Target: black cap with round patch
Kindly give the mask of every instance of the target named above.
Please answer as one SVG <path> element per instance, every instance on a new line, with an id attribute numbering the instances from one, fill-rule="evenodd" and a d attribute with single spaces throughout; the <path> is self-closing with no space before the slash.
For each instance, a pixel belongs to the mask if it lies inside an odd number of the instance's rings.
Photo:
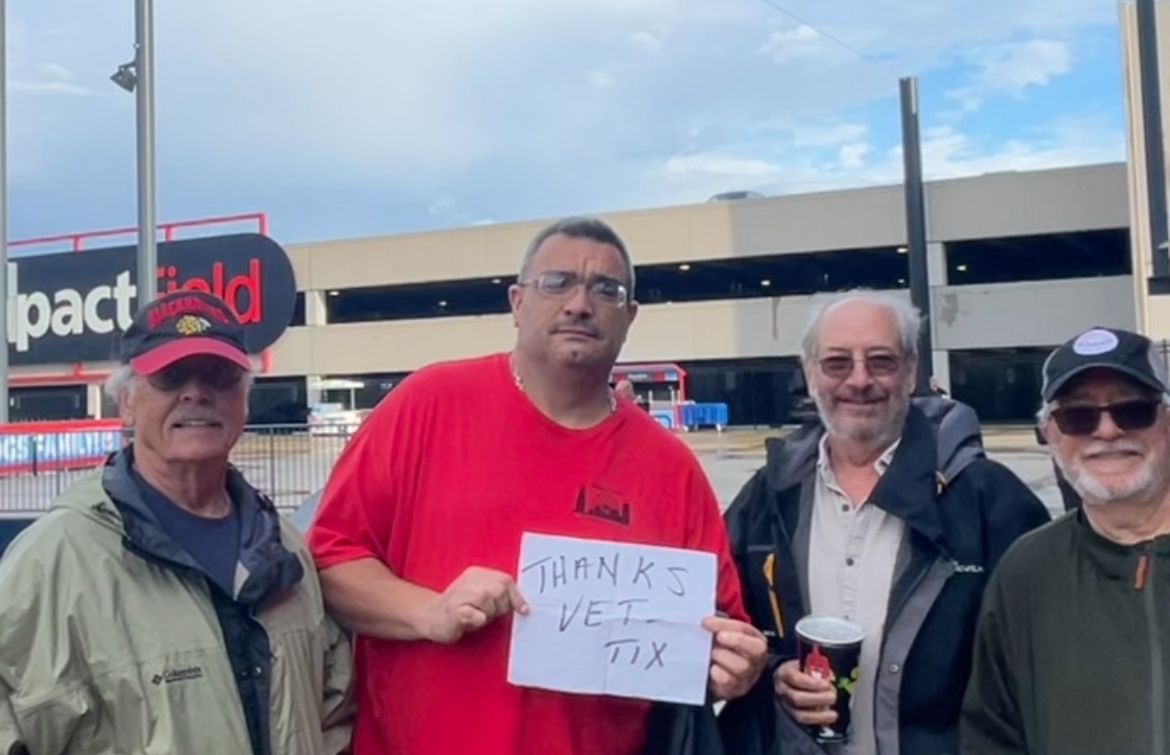
<path id="1" fill-rule="evenodd" d="M 1125 330 L 1095 327 L 1080 334 L 1054 350 L 1044 363 L 1042 397 L 1045 402 L 1051 402 L 1073 378 L 1091 369 L 1108 369 L 1126 376 L 1160 393 L 1167 393 L 1167 382 L 1165 370 L 1152 342 L 1143 335 Z"/>

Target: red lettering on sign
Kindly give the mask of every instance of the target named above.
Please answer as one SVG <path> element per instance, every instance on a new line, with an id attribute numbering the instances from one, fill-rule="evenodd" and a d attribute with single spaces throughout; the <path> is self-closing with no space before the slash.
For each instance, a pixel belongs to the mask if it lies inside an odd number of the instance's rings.
<path id="1" fill-rule="evenodd" d="M 195 275 L 180 282 L 179 273 L 175 266 L 159 267 L 156 277 L 165 281 L 164 292 L 168 294 L 181 290 L 197 291 L 210 294 L 223 301 L 243 325 L 259 323 L 263 319 L 262 299 L 262 263 L 257 257 L 248 260 L 248 269 L 246 274 L 234 276 L 225 281 L 226 273 L 224 262 L 216 262 L 212 265 L 210 281 Z M 159 319 L 170 319 L 171 314 L 159 314 Z M 155 327 L 155 319 L 152 313 L 151 328 Z M 198 299 L 179 299 L 179 303 Z M 180 314 L 190 313 L 185 310 Z"/>

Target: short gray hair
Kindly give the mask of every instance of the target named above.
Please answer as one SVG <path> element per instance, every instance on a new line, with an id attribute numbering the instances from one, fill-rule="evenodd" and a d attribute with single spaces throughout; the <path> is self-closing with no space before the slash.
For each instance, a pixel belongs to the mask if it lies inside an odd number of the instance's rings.
<path id="1" fill-rule="evenodd" d="M 121 402 L 122 398 L 132 390 L 136 376 L 131 366 L 126 363 L 117 367 L 107 378 L 104 384 L 104 393 L 117 403 Z"/>
<path id="2" fill-rule="evenodd" d="M 138 377 L 129 364 L 121 364 L 107 378 L 103 386 L 106 394 L 116 403 L 120 403 L 123 398 L 133 390 Z M 254 380 L 254 376 L 251 370 L 245 370 L 242 379 L 245 384 L 246 393 L 250 393 Z"/>
<path id="3" fill-rule="evenodd" d="M 858 289 L 834 296 L 812 310 L 808 321 L 802 335 L 802 360 L 808 363 L 817 357 L 819 349 L 819 329 L 824 318 L 830 311 L 847 302 L 862 301 L 882 307 L 891 313 L 895 318 L 900 346 L 904 356 L 917 355 L 922 321 L 921 313 L 915 306 L 903 298 L 887 293 Z"/>
<path id="4" fill-rule="evenodd" d="M 630 256 L 624 243 L 613 228 L 601 220 L 593 217 L 572 217 L 559 220 L 541 230 L 529 244 L 523 256 L 518 278 L 522 282 L 527 280 L 534 258 L 541 245 L 551 237 L 558 234 L 573 238 L 584 238 L 598 243 L 611 245 L 617 250 L 624 264 L 626 275 L 626 283 L 630 299 L 634 299 L 635 285 L 635 270 Z"/>

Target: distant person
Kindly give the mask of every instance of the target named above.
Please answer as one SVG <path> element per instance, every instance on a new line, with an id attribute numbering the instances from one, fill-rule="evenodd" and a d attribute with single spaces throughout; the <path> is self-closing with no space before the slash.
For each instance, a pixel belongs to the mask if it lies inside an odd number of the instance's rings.
<path id="1" fill-rule="evenodd" d="M 355 755 L 635 755 L 646 743 L 650 703 L 608 696 L 572 695 L 511 685 L 506 680 L 512 614 L 530 611 L 515 582 L 524 531 L 693 549 L 715 554 L 719 564 L 715 602 L 720 613 L 702 622 L 712 636 L 708 689 L 714 698 L 731 699 L 744 694 L 759 677 L 765 658 L 765 639 L 746 619 L 716 497 L 690 449 L 629 402 L 616 399 L 608 386 L 612 369 L 636 314 L 634 266 L 623 242 L 609 226 L 596 219 L 568 219 L 544 228 L 528 246 L 509 296 L 518 339 L 512 352 L 426 367 L 405 379 L 363 423 L 332 472 L 309 537 L 330 605 L 357 634 L 359 701 L 354 748 Z"/>
<path id="2" fill-rule="evenodd" d="M 932 394 L 944 397 L 948 396 L 948 392 L 943 388 L 937 376 L 932 375 L 929 382 L 930 390 Z"/>
<path id="3" fill-rule="evenodd" d="M 1155 347 L 1147 337 L 1120 329 L 1092 328 L 1055 349 L 1045 363 L 1040 424 L 1057 465 L 1083 502 L 1077 510 L 1020 540 L 1007 553 L 992 576 L 980 618 L 972 675 L 962 711 L 962 752 L 971 755 L 1089 755 L 1170 752 L 1170 610 L 1170 416 L 1167 411 L 1167 377 Z"/>
<path id="4" fill-rule="evenodd" d="M 613 390 L 615 396 L 632 402 L 636 402 L 636 395 L 633 383 L 628 379 L 623 378 L 616 383 Z"/>
<path id="5" fill-rule="evenodd" d="M 864 628 L 859 677 L 853 689 L 851 740 L 823 750 L 838 755 L 936 755 L 957 752 L 959 712 L 967 677 L 976 617 L 987 575 L 1013 540 L 1049 519 L 1043 504 L 1014 474 L 965 440 L 979 426 L 968 406 L 927 396 L 913 401 L 920 322 L 919 311 L 902 299 L 879 293 L 853 292 L 834 299 L 815 313 L 802 341 L 802 367 L 821 421 L 782 439 L 768 441 L 766 465 L 751 478 L 726 514 L 748 613 L 769 639 L 771 678 L 763 677 L 749 696 L 731 702 L 720 718 L 727 735 L 738 740 L 731 752 L 821 753 L 809 729 L 834 723 L 836 691 L 829 682 L 800 671 L 793 627 L 805 615 L 828 615 L 846 619 Z M 960 410 L 957 437 L 951 438 L 952 413 Z M 919 400 L 941 414 L 929 417 L 918 405 Z"/>
<path id="6" fill-rule="evenodd" d="M 232 311 L 213 296 L 184 290 L 155 300 L 138 313 L 121 340 L 122 364 L 106 385 L 134 439 L 102 467 L 67 490 L 43 516 L 18 536 L 0 562 L 0 752 L 15 755 L 121 755 L 126 753 L 316 755 L 347 752 L 351 735 L 351 658 L 348 638 L 325 614 L 317 574 L 301 537 L 227 459 L 244 426 L 251 375 L 241 327 Z"/>

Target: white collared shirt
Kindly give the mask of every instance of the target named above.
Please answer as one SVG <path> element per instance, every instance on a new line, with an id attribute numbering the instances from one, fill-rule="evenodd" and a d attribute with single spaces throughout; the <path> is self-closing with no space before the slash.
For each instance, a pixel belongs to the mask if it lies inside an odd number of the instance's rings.
<path id="1" fill-rule="evenodd" d="M 836 481 L 830 462 L 826 435 L 819 445 L 815 493 L 811 523 L 808 573 L 811 609 L 812 614 L 838 616 L 859 625 L 865 630 L 860 662 L 860 679 L 854 690 L 852 706 L 852 733 L 848 744 L 833 747 L 829 751 L 843 755 L 876 755 L 876 741 L 874 727 L 874 690 L 887 611 L 897 558 L 905 528 L 902 520 L 867 502 L 854 506 Z M 873 465 L 880 477 L 886 471 L 901 440 L 894 442 Z"/>

